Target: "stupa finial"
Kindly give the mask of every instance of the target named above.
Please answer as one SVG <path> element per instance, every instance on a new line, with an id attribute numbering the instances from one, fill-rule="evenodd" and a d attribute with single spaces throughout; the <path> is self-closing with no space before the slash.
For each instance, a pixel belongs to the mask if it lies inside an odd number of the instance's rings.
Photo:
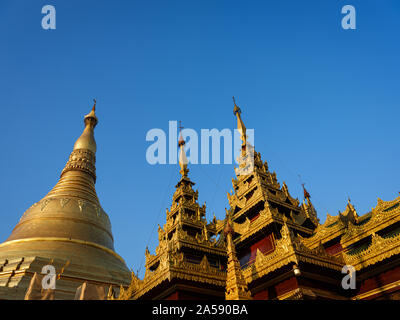
<path id="1" fill-rule="evenodd" d="M 85 128 L 82 134 L 77 140 L 74 146 L 74 150 L 79 149 L 84 149 L 94 152 L 92 153 L 96 153 L 97 148 L 96 143 L 94 137 L 94 129 L 96 126 L 98 122 L 97 115 L 96 117 L 95 111 L 96 103 L 96 99 L 92 99 L 94 100 L 94 104 L 90 113 L 85 116 L 84 119 Z"/>

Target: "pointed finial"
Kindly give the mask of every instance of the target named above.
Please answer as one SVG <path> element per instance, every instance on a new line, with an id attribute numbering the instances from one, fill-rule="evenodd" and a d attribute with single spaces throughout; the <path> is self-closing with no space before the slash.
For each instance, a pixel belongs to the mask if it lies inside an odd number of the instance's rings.
<path id="1" fill-rule="evenodd" d="M 86 125 L 90 125 L 94 128 L 97 125 L 98 121 L 98 120 L 95 113 L 96 105 L 96 99 L 93 99 L 94 103 L 94 104 L 90 113 L 85 116 L 84 119 L 85 127 Z"/>
<path id="2" fill-rule="evenodd" d="M 187 159 L 184 147 L 185 145 L 185 141 L 182 136 L 182 132 L 181 129 L 183 128 L 181 124 L 181 121 L 179 121 L 180 136 L 178 142 L 179 148 L 180 146 L 179 164 L 181 169 L 180 172 L 182 176 L 182 177 L 186 177 L 189 171 L 187 167 L 188 161 L 188 159 Z"/>
<path id="3" fill-rule="evenodd" d="M 241 109 L 236 105 L 235 97 L 234 96 L 232 97 L 234 104 L 234 108 L 233 112 L 235 116 L 238 112 L 239 114 L 241 113 Z"/>
<path id="4" fill-rule="evenodd" d="M 184 128 L 181 123 L 181 121 L 179 121 L 179 137 L 178 144 L 179 146 L 184 145 L 185 145 L 185 142 L 182 136 L 182 129 Z"/>
<path id="5" fill-rule="evenodd" d="M 306 189 L 305 187 L 305 183 L 303 183 L 301 184 L 303 188 L 304 196 L 305 199 L 309 199 L 311 197 L 309 193 Z"/>
<path id="6" fill-rule="evenodd" d="M 236 102 L 234 97 L 233 95 L 234 108 L 233 112 L 234 114 L 237 118 L 237 129 L 239 132 L 241 136 L 242 144 L 242 156 L 244 156 L 246 154 L 247 142 L 246 128 L 241 118 L 241 110 L 236 104 Z"/>

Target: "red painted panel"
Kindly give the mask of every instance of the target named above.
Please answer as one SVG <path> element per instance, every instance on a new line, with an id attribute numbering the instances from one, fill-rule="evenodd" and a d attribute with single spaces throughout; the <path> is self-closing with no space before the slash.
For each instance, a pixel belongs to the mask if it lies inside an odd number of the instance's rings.
<path id="1" fill-rule="evenodd" d="M 343 248 L 340 243 L 339 241 L 338 243 L 337 243 L 326 248 L 325 247 L 326 252 L 332 255 L 334 255 L 341 252 L 342 250 L 343 252 Z"/>
<path id="2" fill-rule="evenodd" d="M 177 290 L 176 292 L 175 292 L 166 298 L 165 300 L 177 300 L 179 299 L 178 292 Z"/>
<path id="3" fill-rule="evenodd" d="M 296 277 L 293 277 L 279 283 L 275 286 L 277 296 L 295 289 L 298 288 L 298 283 Z"/>
<path id="4" fill-rule="evenodd" d="M 390 270 L 384 273 L 382 273 L 374 277 L 367 279 L 361 283 L 359 294 L 362 293 L 378 288 L 396 281 L 400 280 L 400 267 L 396 267 L 396 268 Z M 357 277 L 357 272 L 356 275 Z"/>
<path id="5" fill-rule="evenodd" d="M 256 253 L 258 248 L 262 253 L 267 254 L 275 250 L 274 241 L 274 239 L 273 234 L 271 234 L 254 243 L 244 250 L 241 251 L 238 258 L 242 267 L 244 265 L 246 264 L 253 263 L 256 257 Z"/>
<path id="6" fill-rule="evenodd" d="M 255 294 L 254 293 L 253 299 L 256 300 L 267 300 L 269 299 L 268 290 L 263 290 L 259 292 Z"/>
<path id="7" fill-rule="evenodd" d="M 213 299 L 217 298 L 214 296 L 210 296 L 194 292 L 183 291 L 181 290 L 177 290 L 165 299 L 166 300 L 198 300 Z"/>

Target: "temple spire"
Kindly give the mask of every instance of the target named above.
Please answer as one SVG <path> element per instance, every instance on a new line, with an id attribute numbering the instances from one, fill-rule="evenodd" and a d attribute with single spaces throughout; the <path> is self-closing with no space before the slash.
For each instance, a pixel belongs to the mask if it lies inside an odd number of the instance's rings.
<path id="1" fill-rule="evenodd" d="M 234 96 L 233 95 L 234 108 L 233 112 L 234 114 L 237 118 L 237 129 L 241 135 L 242 145 L 242 154 L 246 152 L 247 137 L 246 132 L 246 128 L 241 118 L 241 110 L 236 104 Z"/>
<path id="2" fill-rule="evenodd" d="M 179 121 L 180 136 L 179 137 L 178 144 L 180 148 L 179 163 L 181 169 L 180 172 L 182 176 L 183 177 L 187 177 L 189 170 L 187 167 L 188 160 L 184 149 L 185 144 L 185 140 L 183 139 L 181 129 L 182 131 L 181 121 Z"/>

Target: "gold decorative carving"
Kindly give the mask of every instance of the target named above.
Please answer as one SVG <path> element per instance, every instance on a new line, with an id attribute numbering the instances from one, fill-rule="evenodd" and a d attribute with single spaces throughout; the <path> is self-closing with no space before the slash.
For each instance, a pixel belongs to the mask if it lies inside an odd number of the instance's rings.
<path id="1" fill-rule="evenodd" d="M 41 206 L 40 210 L 43 211 L 48 204 L 52 199 L 45 199 L 41 201 Z"/>
<path id="2" fill-rule="evenodd" d="M 80 208 L 80 212 L 83 212 L 83 210 L 86 204 L 86 201 L 79 199 L 78 201 L 77 199 L 79 210 Z"/>
<path id="3" fill-rule="evenodd" d="M 347 264 L 353 265 L 357 270 L 364 268 L 377 263 L 392 256 L 400 253 L 400 234 L 392 237 L 384 238 L 374 233 L 373 232 L 371 238 L 372 242 L 368 248 L 358 253 L 353 255 L 346 253 L 343 254 L 345 260 Z"/>
<path id="4" fill-rule="evenodd" d="M 69 198 L 61 198 L 60 201 L 61 208 L 64 208 L 66 205 L 70 200 Z"/>

